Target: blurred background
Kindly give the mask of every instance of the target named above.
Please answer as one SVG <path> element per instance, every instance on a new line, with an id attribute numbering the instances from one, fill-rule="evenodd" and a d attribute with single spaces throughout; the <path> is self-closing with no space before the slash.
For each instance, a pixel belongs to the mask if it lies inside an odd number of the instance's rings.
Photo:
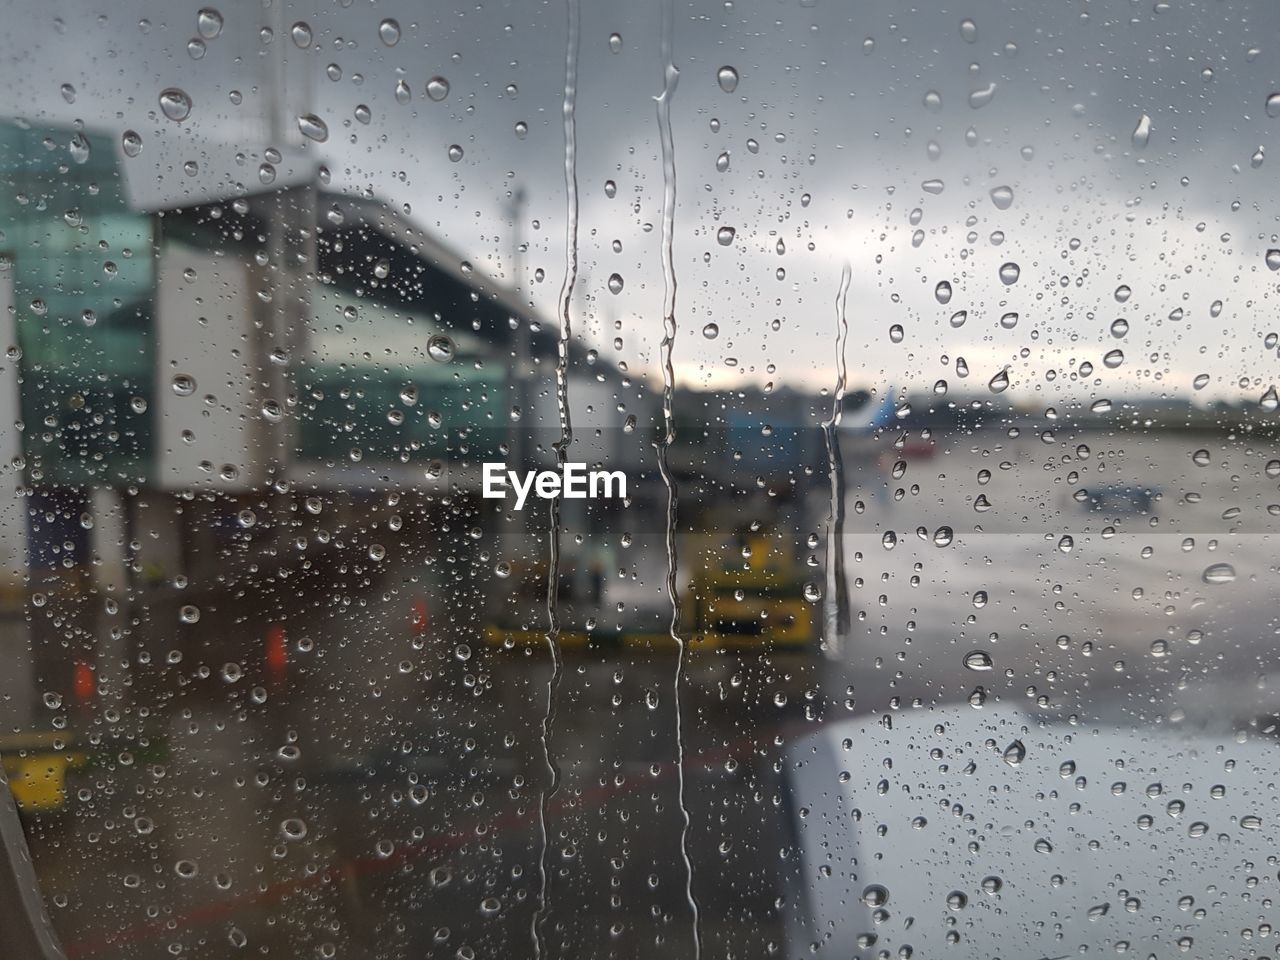
<path id="1" fill-rule="evenodd" d="M 905 8 L 820 1 L 545 5 L 262 0 L 223 5 L 6 1 L 0 117 L 0 753 L 50 920 L 67 957 L 860 957 L 1271 956 L 1279 833 L 1276 689 L 1280 246 L 1267 151 L 1280 151 L 1280 11 L 1268 2 L 1024 4 Z M 500 501 L 481 497 L 482 464 L 550 468 L 561 458 L 627 474 L 626 500 Z"/>

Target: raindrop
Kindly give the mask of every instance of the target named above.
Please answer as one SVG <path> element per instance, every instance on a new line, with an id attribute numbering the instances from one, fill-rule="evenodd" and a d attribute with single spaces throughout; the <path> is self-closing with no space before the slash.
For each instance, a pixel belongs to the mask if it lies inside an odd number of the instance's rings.
<path id="1" fill-rule="evenodd" d="M 309 25 L 302 21 L 297 21 L 291 28 L 290 35 L 295 45 L 300 49 L 306 49 L 311 45 L 313 38 L 313 34 Z"/>
<path id="2" fill-rule="evenodd" d="M 397 81 L 394 93 L 394 96 L 397 102 L 403 105 L 409 103 L 412 96 L 408 83 L 402 79 Z"/>
<path id="3" fill-rule="evenodd" d="M 1002 755 L 1002 759 L 1011 766 L 1016 767 L 1022 763 L 1026 755 L 1026 748 L 1021 740 L 1015 740 L 1007 746 Z"/>
<path id="4" fill-rule="evenodd" d="M 732 244 L 735 238 L 736 232 L 733 227 L 723 226 L 717 230 L 717 242 L 722 246 L 728 246 Z"/>
<path id="5" fill-rule="evenodd" d="M 932 195 L 939 195 L 944 191 L 945 185 L 943 181 L 935 178 L 924 181 L 921 185 L 922 190 Z"/>
<path id="6" fill-rule="evenodd" d="M 329 133 L 326 123 L 313 114 L 308 114 L 297 117 L 298 128 L 302 135 L 315 142 L 324 142 L 328 139 Z"/>
<path id="7" fill-rule="evenodd" d="M 728 171 L 730 166 L 730 155 L 728 151 L 723 151 L 718 156 L 716 160 L 715 165 L 717 172 L 724 173 Z"/>
<path id="8" fill-rule="evenodd" d="M 974 650 L 965 655 L 963 663 L 966 668 L 973 671 L 983 672 L 992 670 L 994 666 L 994 662 L 992 658 L 986 651 L 980 650 Z"/>
<path id="9" fill-rule="evenodd" d="M 175 374 L 171 381 L 171 389 L 175 395 L 184 397 L 192 395 L 196 388 L 196 382 L 194 378 L 186 374 Z"/>
<path id="10" fill-rule="evenodd" d="M 1273 412 L 1280 407 L 1280 398 L 1277 394 L 1276 387 L 1273 385 L 1267 389 L 1259 400 L 1259 404 L 1262 409 L 1267 412 Z"/>
<path id="11" fill-rule="evenodd" d="M 1206 466 L 1210 464 L 1211 460 L 1210 452 L 1207 449 L 1201 448 L 1193 452 L 1191 458 L 1193 462 L 1198 466 Z"/>
<path id="12" fill-rule="evenodd" d="M 1020 274 L 1020 266 L 1016 263 L 1011 261 L 1002 264 L 999 270 L 999 277 L 1003 284 L 1008 285 L 1012 285 L 1018 281 Z"/>
<path id="13" fill-rule="evenodd" d="M 1103 363 L 1107 368 L 1114 369 L 1122 365 L 1124 358 L 1123 350 L 1117 349 L 1113 349 L 1105 354 L 1103 358 Z"/>
<path id="14" fill-rule="evenodd" d="M 731 66 L 726 65 L 719 68 L 717 72 L 717 81 L 721 89 L 726 93 L 732 93 L 735 91 L 739 81 L 739 73 Z"/>
<path id="15" fill-rule="evenodd" d="M 989 104 L 993 98 L 996 91 L 996 84 L 992 82 L 983 87 L 970 93 L 969 98 L 969 104 L 972 109 L 979 109 Z"/>
<path id="16" fill-rule="evenodd" d="M 1272 118 L 1276 118 L 1280 117 L 1280 92 L 1276 92 L 1269 95 L 1265 102 L 1265 111 L 1267 115 Z"/>
<path id="17" fill-rule="evenodd" d="M 873 907 L 883 907 L 889 902 L 889 892 L 887 888 L 878 884 L 872 884 L 865 887 L 861 895 L 861 899 L 864 904 Z"/>
<path id="18" fill-rule="evenodd" d="M 943 106 L 943 102 L 941 94 L 935 90 L 929 90 L 925 95 L 923 99 L 923 104 L 928 111 L 936 113 L 940 112 Z"/>
<path id="19" fill-rule="evenodd" d="M 426 93 L 429 99 L 435 102 L 442 102 L 447 98 L 450 92 L 450 85 L 447 79 L 442 76 L 437 75 L 428 80 L 426 87 Z"/>
<path id="20" fill-rule="evenodd" d="M 1237 575 L 1233 565 L 1224 562 L 1212 564 L 1202 572 L 1202 581 L 1207 584 L 1215 585 L 1233 582 Z"/>
<path id="21" fill-rule="evenodd" d="M 201 613 L 198 607 L 188 604 L 181 607 L 179 613 L 179 618 L 182 623 L 190 625 L 197 623 L 200 619 Z"/>
<path id="22" fill-rule="evenodd" d="M 73 161 L 78 164 L 83 164 L 87 162 L 91 153 L 91 146 L 87 137 L 82 132 L 77 132 L 72 137 L 69 143 L 68 151 Z"/>
<path id="23" fill-rule="evenodd" d="M 1129 325 L 1128 321 L 1122 318 L 1118 318 L 1111 323 L 1110 330 L 1113 337 L 1118 338 L 1122 338 L 1129 332 Z"/>
<path id="24" fill-rule="evenodd" d="M 608 45 L 611 52 L 615 54 L 619 53 L 622 49 L 623 45 L 623 39 L 621 35 L 615 32 L 610 35 L 608 39 Z"/>
<path id="25" fill-rule="evenodd" d="M 1017 324 L 1020 316 L 1015 312 L 1010 312 L 1002 315 L 1000 319 L 1000 326 L 1006 329 L 1013 329 Z"/>
<path id="26" fill-rule="evenodd" d="M 379 37 L 386 46 L 391 47 L 395 46 L 399 41 L 401 34 L 400 24 L 394 19 L 388 18 L 381 21 L 378 28 Z"/>
<path id="27" fill-rule="evenodd" d="M 624 279 L 618 274 L 614 273 L 608 278 L 607 285 L 610 292 L 616 295 L 620 293 L 624 287 Z"/>
<path id="28" fill-rule="evenodd" d="M 952 287 L 949 281 L 943 280 L 938 283 L 935 288 L 935 297 L 938 303 L 945 305 L 951 300 L 953 293 Z"/>
<path id="29" fill-rule="evenodd" d="M 949 321 L 952 328 L 959 328 L 963 326 L 967 319 L 967 311 L 961 310 L 952 314 Z"/>
<path id="30" fill-rule="evenodd" d="M 967 18 L 960 21 L 959 29 L 961 37 L 968 43 L 975 43 L 977 39 L 977 30 L 976 23 L 971 19 Z"/>
<path id="31" fill-rule="evenodd" d="M 189 96 L 183 91 L 177 88 L 166 88 L 159 96 L 159 102 L 162 113 L 169 119 L 176 122 L 181 122 L 189 117 L 192 107 L 192 102 Z"/>
<path id="32" fill-rule="evenodd" d="M 450 362 L 455 356 L 455 345 L 449 337 L 442 334 L 436 334 L 429 338 L 427 345 L 427 353 L 432 360 L 443 363 Z"/>
<path id="33" fill-rule="evenodd" d="M 1131 135 L 1131 142 L 1135 149 L 1143 149 L 1148 145 L 1151 133 L 1151 118 L 1143 112 Z"/>
<path id="34" fill-rule="evenodd" d="M 214 39 L 222 32 L 224 22 L 223 17 L 219 11 L 211 8 L 203 8 L 198 11 L 196 21 L 198 34 L 205 39 Z"/>
<path id="35" fill-rule="evenodd" d="M 125 131 L 122 135 L 121 140 L 121 148 L 126 157 L 137 157 L 141 152 L 143 148 L 143 142 L 141 136 L 135 131 L 130 129 Z"/>
<path id="36" fill-rule="evenodd" d="M 307 832 L 307 828 L 305 822 L 298 818 L 289 818 L 281 822 L 280 827 L 280 833 L 285 840 L 296 841 L 305 838 Z"/>
<path id="37" fill-rule="evenodd" d="M 717 338 L 719 334 L 719 328 L 717 324 L 713 322 L 708 322 L 702 329 L 702 333 L 705 339 L 709 340 L 713 340 Z"/>
<path id="38" fill-rule="evenodd" d="M 1270 270 L 1275 271 L 1280 270 L 1280 248 L 1271 248 L 1266 251 L 1264 261 Z"/>
<path id="39" fill-rule="evenodd" d="M 991 378 L 988 384 L 989 389 L 994 393 L 1001 393 L 1009 387 L 1010 383 L 1007 368 L 1001 370 Z"/>
<path id="40" fill-rule="evenodd" d="M 811 603 L 817 603 L 822 597 L 822 591 L 818 584 L 810 582 L 804 585 L 803 590 L 804 598 Z"/>
<path id="41" fill-rule="evenodd" d="M 1200 390 L 1207 386 L 1210 381 L 1209 375 L 1205 374 L 1198 374 L 1193 381 L 1193 388 L 1196 390 Z"/>
<path id="42" fill-rule="evenodd" d="M 1014 200 L 1014 194 L 1012 189 L 1007 186 L 998 186 L 990 190 L 990 197 L 993 204 L 1000 210 L 1007 210 L 1012 204 Z"/>
<path id="43" fill-rule="evenodd" d="M 447 155 L 450 161 L 455 163 L 460 161 L 463 158 L 464 154 L 463 148 L 457 144 L 453 144 L 448 147 Z"/>
<path id="44" fill-rule="evenodd" d="M 953 541 L 953 533 L 952 528 L 945 526 L 938 527 L 933 536 L 933 542 L 935 546 L 942 547 L 949 546 Z"/>
<path id="45" fill-rule="evenodd" d="M 60 86 L 60 93 L 65 102 L 69 104 L 74 103 L 76 98 L 76 89 L 71 83 L 65 83 Z"/>

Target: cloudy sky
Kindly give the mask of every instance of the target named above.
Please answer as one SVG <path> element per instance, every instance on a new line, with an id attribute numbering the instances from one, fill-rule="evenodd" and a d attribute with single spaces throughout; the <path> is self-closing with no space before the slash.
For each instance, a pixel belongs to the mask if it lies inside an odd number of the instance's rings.
<path id="1" fill-rule="evenodd" d="M 835 382 L 836 292 L 848 264 L 848 372 L 854 385 L 926 388 L 943 379 L 953 394 L 979 392 L 1007 366 L 1012 397 L 1049 406 L 1160 392 L 1191 395 L 1198 374 L 1211 378 L 1198 397 L 1260 396 L 1276 376 L 1277 353 L 1265 336 L 1280 329 L 1280 272 L 1267 269 L 1266 250 L 1279 247 L 1274 185 L 1280 157 L 1280 73 L 1280 7 L 1270 2 L 976 3 L 908 6 L 807 0 L 676 3 L 673 55 L 681 74 L 672 109 L 677 172 L 678 378 L 687 383 L 771 382 L 813 389 Z M 566 264 L 563 112 L 567 25 L 566 3 L 290 1 L 281 10 L 254 0 L 222 4 L 201 22 L 199 2 L 7 0 L 8 22 L 25 24 L 0 40 L 6 113 L 36 122 L 83 123 L 116 150 L 126 128 L 143 138 L 129 175 L 184 188 L 173 167 L 196 159 L 205 178 L 230 170 L 252 184 L 267 147 L 298 148 L 329 167 L 333 188 L 374 194 L 492 273 L 520 286 L 551 317 Z M 604 0 L 582 4 L 576 111 L 581 273 L 573 329 L 604 353 L 652 374 L 661 335 L 660 231 L 663 185 L 654 97 L 662 90 L 659 4 Z M 160 92 L 171 87 L 191 97 L 190 116 L 178 123 L 161 112 Z M 511 192 L 519 186 L 528 198 L 517 219 L 528 248 L 516 277 Z M 301 136 L 296 117 L 314 113 L 329 130 L 323 144 Z M 1016 282 L 1002 282 L 1003 264 L 1018 265 Z"/>

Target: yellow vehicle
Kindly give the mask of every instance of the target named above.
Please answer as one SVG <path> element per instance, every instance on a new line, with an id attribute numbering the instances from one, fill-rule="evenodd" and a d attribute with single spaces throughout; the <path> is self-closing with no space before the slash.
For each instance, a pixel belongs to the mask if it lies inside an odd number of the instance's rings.
<path id="1" fill-rule="evenodd" d="M 758 530 L 728 542 L 710 543 L 702 559 L 687 606 L 691 607 L 690 644 L 693 649 L 772 652 L 809 651 L 816 641 L 816 606 L 805 599 L 802 571 L 794 552 Z"/>
<path id="2" fill-rule="evenodd" d="M 86 755 L 69 748 L 66 734 L 49 731 L 0 737 L 0 757 L 3 761 L 4 773 L 18 809 L 25 814 L 44 814 L 60 812 L 67 803 L 67 771 L 81 767 L 86 763 Z"/>

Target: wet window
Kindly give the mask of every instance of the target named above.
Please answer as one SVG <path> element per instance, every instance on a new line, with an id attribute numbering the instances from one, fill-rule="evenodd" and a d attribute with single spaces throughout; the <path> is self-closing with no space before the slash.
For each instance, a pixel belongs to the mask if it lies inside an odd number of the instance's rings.
<path id="1" fill-rule="evenodd" d="M 420 4 L 369 0 L 90 4 L 15 2 L 0 50 L 6 101 L 0 116 L 0 805 L 0 934 L 22 958 L 550 958 L 1272 957 L 1280 876 L 1280 691 L 1275 660 L 1280 519 L 1280 242 L 1269 153 L 1280 152 L 1280 12 L 1266 3 L 973 4 L 950 7 L 793 0 Z"/>

